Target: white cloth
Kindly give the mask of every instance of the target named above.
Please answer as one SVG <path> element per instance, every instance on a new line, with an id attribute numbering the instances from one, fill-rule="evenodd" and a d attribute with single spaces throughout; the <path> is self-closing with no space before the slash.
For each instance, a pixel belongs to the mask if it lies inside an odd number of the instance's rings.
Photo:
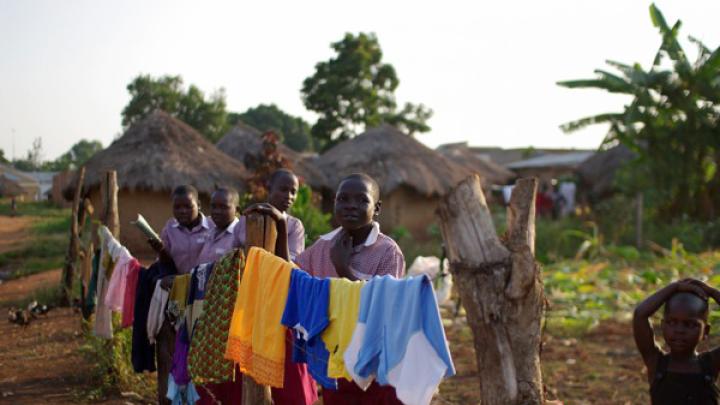
<path id="1" fill-rule="evenodd" d="M 514 186 L 511 186 L 507 185 L 502 187 L 502 189 L 503 199 L 505 204 L 509 204 L 512 192 Z"/>
<path id="2" fill-rule="evenodd" d="M 165 308 L 169 297 L 169 292 L 165 290 L 161 287 L 161 280 L 157 280 L 155 288 L 148 311 L 147 325 L 146 323 L 148 339 L 151 345 L 155 343 L 155 339 L 163 325 Z"/>
<path id="3" fill-rule="evenodd" d="M 101 242 L 100 259 L 100 263 L 98 269 L 98 273 L 96 293 L 96 305 L 94 329 L 94 335 L 101 338 L 110 339 L 113 337 L 112 321 L 112 315 L 110 307 L 106 305 L 106 299 L 109 281 L 107 272 L 113 270 L 105 268 L 105 258 L 110 255 L 107 244 L 108 236 L 112 238 L 111 234 L 105 226 L 101 226 L 98 231 Z"/>
<path id="4" fill-rule="evenodd" d="M 565 201 L 565 204 L 561 213 L 562 217 L 568 215 L 574 212 L 575 206 L 576 184 L 571 182 L 562 182 L 559 187 L 559 192 L 563 197 Z"/>

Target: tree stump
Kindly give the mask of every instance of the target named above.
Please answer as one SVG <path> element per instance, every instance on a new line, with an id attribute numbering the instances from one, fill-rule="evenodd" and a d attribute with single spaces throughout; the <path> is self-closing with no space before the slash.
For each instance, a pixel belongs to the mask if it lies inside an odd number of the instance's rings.
<path id="1" fill-rule="evenodd" d="M 246 218 L 246 254 L 249 249 L 254 246 L 261 247 L 270 252 L 274 252 L 276 243 L 277 231 L 275 223 L 272 219 L 256 213 L 251 213 Z M 272 404 L 272 400 L 270 387 L 257 384 L 251 377 L 243 375 L 242 400 L 242 404 L 253 405 L 268 405 Z"/>
<path id="2" fill-rule="evenodd" d="M 445 243 L 452 273 L 457 285 L 473 333 L 480 384 L 482 405 L 501 404 L 542 404 L 544 400 L 540 363 L 541 325 L 545 304 L 540 268 L 534 259 L 536 179 L 522 179 L 517 182 L 512 194 L 507 217 L 508 229 L 502 240 L 498 237 L 482 190 L 479 176 L 475 175 L 463 181 L 444 198 L 440 205 L 438 214 L 441 220 L 441 230 Z"/>

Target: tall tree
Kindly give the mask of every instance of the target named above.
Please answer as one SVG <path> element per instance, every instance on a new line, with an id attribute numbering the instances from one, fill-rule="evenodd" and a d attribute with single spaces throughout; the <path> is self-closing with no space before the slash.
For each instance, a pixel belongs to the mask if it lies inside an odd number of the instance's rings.
<path id="1" fill-rule="evenodd" d="M 45 166 L 54 171 L 60 171 L 70 169 L 76 169 L 81 166 L 95 154 L 103 149 L 103 144 L 97 140 L 88 141 L 90 140 L 83 139 L 76 143 L 65 153 L 52 162 L 48 162 Z"/>
<path id="2" fill-rule="evenodd" d="M 317 64 L 313 75 L 304 80 L 301 92 L 305 106 L 319 114 L 319 118 L 311 130 L 314 138 L 322 143 L 322 148 L 326 149 L 341 141 L 352 137 L 365 127 L 376 126 L 384 122 L 393 124 L 408 133 L 425 132 L 430 129 L 426 123 L 432 114 L 431 110 L 421 105 L 406 104 L 402 110 L 398 111 L 394 93 L 399 83 L 394 67 L 382 61 L 383 55 L 377 37 L 373 34 L 360 33 L 356 35 L 347 33 L 343 39 L 330 45 L 336 53 L 335 57 Z"/>
<path id="3" fill-rule="evenodd" d="M 228 121 L 230 126 L 235 125 L 239 120 L 264 132 L 268 131 L 272 131 L 279 137 L 280 141 L 292 149 L 298 151 L 314 150 L 313 140 L 310 131 L 310 125 L 300 117 L 296 117 L 286 113 L 274 104 L 267 105 L 261 104 L 256 107 L 252 107 L 242 113 L 228 113 Z"/>
<path id="4" fill-rule="evenodd" d="M 1 149 L 0 150 L 0 163 L 5 163 L 5 164 L 9 163 L 8 159 L 5 156 L 5 151 Z"/>
<path id="5" fill-rule="evenodd" d="M 600 114 L 564 124 L 561 128 L 568 133 L 595 123 L 610 123 L 610 130 L 603 143 L 623 143 L 638 155 L 637 161 L 628 167 L 626 188 L 634 193 L 641 190 L 654 194 L 648 201 L 654 201 L 661 214 L 669 218 L 685 214 L 698 218 L 715 218 L 720 212 L 720 99 L 720 47 L 712 51 L 691 36 L 690 41 L 698 46 L 698 58 L 692 63 L 677 39 L 681 25 L 679 20 L 670 28 L 659 9 L 654 4 L 649 7 L 652 24 L 658 28 L 662 37 L 662 42 L 649 70 L 643 69 L 639 64 L 629 65 L 611 61 L 606 62 L 620 74 L 596 69 L 597 78 L 559 82 L 559 85 L 570 88 L 593 88 L 632 96 L 632 100 L 622 112 Z"/>
<path id="6" fill-rule="evenodd" d="M 126 87 L 132 98 L 122 112 L 122 122 L 124 129 L 140 120 L 158 108 L 180 119 L 196 129 L 214 143 L 227 131 L 227 115 L 224 89 L 220 89 L 207 97 L 196 85 L 191 85 L 184 91 L 183 81 L 180 76 L 165 76 L 154 78 L 148 75 L 139 75 Z"/>

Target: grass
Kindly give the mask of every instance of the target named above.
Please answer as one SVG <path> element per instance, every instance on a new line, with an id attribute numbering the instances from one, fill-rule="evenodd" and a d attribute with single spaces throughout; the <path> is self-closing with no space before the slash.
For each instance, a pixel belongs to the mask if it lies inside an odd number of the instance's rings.
<path id="1" fill-rule="evenodd" d="M 68 237 L 70 226 L 70 210 L 56 207 L 46 202 L 18 203 L 18 214 L 32 218 L 31 233 L 31 241 L 27 244 L 16 250 L 0 254 L 0 268 L 5 274 L 5 279 L 12 279 L 43 272 L 49 270 L 59 268 L 63 266 L 67 249 Z M 0 201 L 0 215 L 10 215 L 9 201 Z"/>

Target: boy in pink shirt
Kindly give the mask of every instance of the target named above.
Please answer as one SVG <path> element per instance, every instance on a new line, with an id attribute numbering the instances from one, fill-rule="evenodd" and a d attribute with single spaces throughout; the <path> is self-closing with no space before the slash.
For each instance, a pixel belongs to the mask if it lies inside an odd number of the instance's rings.
<path id="1" fill-rule="evenodd" d="M 379 216 L 381 206 L 379 185 L 367 174 L 353 174 L 343 179 L 339 184 L 335 199 L 334 216 L 341 226 L 332 232 L 323 236 L 294 260 L 301 269 L 317 277 L 343 277 L 352 280 L 365 280 L 377 275 L 404 276 L 405 264 L 403 255 L 397 244 L 390 238 L 380 232 L 378 223 L 374 220 Z M 323 404 L 328 405 L 400 405 L 393 387 L 381 386 L 374 381 L 365 392 L 352 381 L 338 379 L 338 390 L 323 390 Z M 284 217 L 271 207 L 263 206 L 255 209 L 274 218 L 278 227 L 277 255 L 286 259 L 289 257 L 287 239 L 282 231 L 287 227 Z"/>

